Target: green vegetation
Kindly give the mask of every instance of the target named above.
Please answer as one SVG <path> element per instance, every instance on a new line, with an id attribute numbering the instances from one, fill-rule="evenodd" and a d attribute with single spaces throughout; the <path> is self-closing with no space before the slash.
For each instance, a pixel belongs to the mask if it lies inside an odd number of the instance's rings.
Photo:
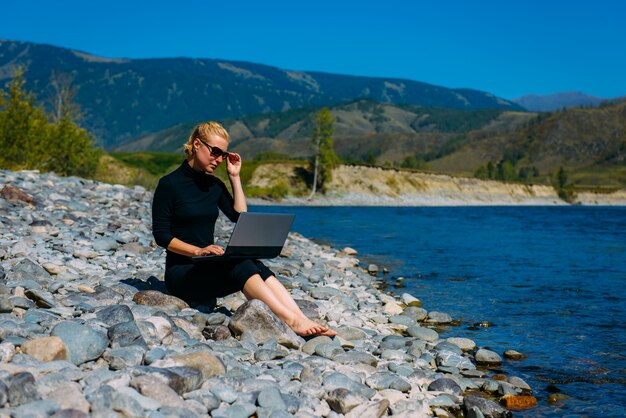
<path id="1" fill-rule="evenodd" d="M 554 188 L 560 198 L 570 203 L 574 201 L 575 197 L 574 186 L 569 182 L 568 175 L 565 169 L 561 166 L 558 170 L 559 171 L 555 170 L 552 174 L 551 181 Z"/>
<path id="2" fill-rule="evenodd" d="M 316 114 L 311 142 L 314 152 L 311 163 L 313 174 L 313 179 L 311 197 L 316 193 L 317 187 L 324 192 L 326 184 L 331 180 L 332 171 L 339 162 L 339 160 L 335 153 L 333 144 L 334 120 L 328 108 L 324 108 Z"/>
<path id="3" fill-rule="evenodd" d="M 25 90 L 25 82 L 22 69 L 18 71 L 5 90 L 0 90 L 0 167 L 16 170 L 23 169 L 37 169 L 41 171 L 53 171 L 62 176 L 75 175 L 90 178 L 95 172 L 102 151 L 93 146 L 93 137 L 85 130 L 79 127 L 76 122 L 80 115 L 77 107 L 70 102 L 64 101 L 58 102 L 53 115 L 47 113 L 36 105 L 36 95 Z M 58 92 L 68 99 L 73 98 L 74 94 L 69 85 L 64 85 Z"/>
<path id="4" fill-rule="evenodd" d="M 171 171 L 180 165 L 184 158 L 183 153 L 170 153 L 148 152 L 133 153 L 129 152 L 111 152 L 110 155 L 115 158 L 133 167 L 141 168 L 145 170 L 149 173 L 155 176 L 161 176 Z"/>

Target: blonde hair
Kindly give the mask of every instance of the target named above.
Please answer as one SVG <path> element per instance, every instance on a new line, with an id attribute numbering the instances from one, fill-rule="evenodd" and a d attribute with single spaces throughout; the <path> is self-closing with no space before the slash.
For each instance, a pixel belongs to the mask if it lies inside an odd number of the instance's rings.
<path id="1" fill-rule="evenodd" d="M 223 127 L 222 125 L 217 122 L 213 121 L 209 121 L 196 125 L 186 144 L 184 144 L 184 150 L 185 154 L 189 157 L 194 154 L 193 141 L 198 138 L 206 143 L 211 135 L 215 135 L 220 137 L 224 139 L 228 142 L 230 141 L 230 137 L 227 131 Z"/>

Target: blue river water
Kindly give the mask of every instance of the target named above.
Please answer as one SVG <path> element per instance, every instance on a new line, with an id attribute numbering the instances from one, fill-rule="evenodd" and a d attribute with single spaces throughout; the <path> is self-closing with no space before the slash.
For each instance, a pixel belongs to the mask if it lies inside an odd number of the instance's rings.
<path id="1" fill-rule="evenodd" d="M 377 278 L 389 291 L 399 294 L 407 291 L 422 300 L 426 309 L 447 312 L 462 324 L 444 331 L 442 337 L 464 337 L 473 339 L 478 345 L 501 353 L 512 348 L 529 356 L 521 361 L 504 360 L 502 371 L 509 375 L 518 375 L 530 384 L 540 404 L 534 409 L 516 413 L 515 416 L 625 416 L 626 407 L 626 208 L 614 207 L 264 207 L 251 209 L 257 211 L 297 214 L 293 230 L 317 241 L 341 248 L 347 245 L 356 249 L 363 264 L 375 263 L 390 270 L 388 274 Z M 569 397 L 555 405 L 547 401 L 548 395 L 557 390 Z M 482 320 L 495 324 L 488 328 L 472 326 Z"/>

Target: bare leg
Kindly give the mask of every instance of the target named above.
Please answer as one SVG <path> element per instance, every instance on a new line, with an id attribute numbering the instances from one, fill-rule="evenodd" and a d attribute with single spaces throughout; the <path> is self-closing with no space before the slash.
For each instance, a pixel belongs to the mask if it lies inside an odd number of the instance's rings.
<path id="1" fill-rule="evenodd" d="M 271 276 L 265 280 L 266 284 L 274 294 L 282 303 L 287 308 L 297 315 L 300 320 L 308 323 L 312 323 L 321 327 L 322 329 L 321 335 L 334 336 L 336 332 L 309 319 L 301 310 L 287 289 L 273 276 Z"/>
<path id="2" fill-rule="evenodd" d="M 249 299 L 258 299 L 265 303 L 272 311 L 298 334 L 304 336 L 315 335 L 324 333 L 327 329 L 316 323 L 307 319 L 306 317 L 301 317 L 289 309 L 274 293 L 258 274 L 256 274 L 246 281 L 243 290 L 244 295 Z"/>

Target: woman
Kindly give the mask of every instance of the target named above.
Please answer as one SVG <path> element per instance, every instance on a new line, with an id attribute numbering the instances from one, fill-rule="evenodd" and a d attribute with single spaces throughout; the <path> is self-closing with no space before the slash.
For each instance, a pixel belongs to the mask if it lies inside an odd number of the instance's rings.
<path id="1" fill-rule="evenodd" d="M 193 264 L 189 257 L 212 254 L 223 254 L 224 248 L 214 244 L 214 230 L 219 208 L 233 223 L 237 220 L 240 213 L 248 210 L 240 178 L 241 158 L 238 154 L 227 152 L 230 136 L 218 122 L 207 122 L 196 126 L 184 147 L 187 158 L 176 170 L 160 179 L 154 195 L 153 206 L 153 233 L 156 243 L 167 250 L 165 278 L 166 286 L 171 293 L 186 300 L 194 300 L 225 296 L 240 290 L 247 298 L 261 300 L 300 336 L 321 335 L 335 335 L 334 331 L 307 318 L 300 309 L 284 286 L 277 280 L 273 272 L 258 260 L 238 260 Z M 226 159 L 227 171 L 233 194 L 231 195 L 222 181 L 210 175 Z"/>

